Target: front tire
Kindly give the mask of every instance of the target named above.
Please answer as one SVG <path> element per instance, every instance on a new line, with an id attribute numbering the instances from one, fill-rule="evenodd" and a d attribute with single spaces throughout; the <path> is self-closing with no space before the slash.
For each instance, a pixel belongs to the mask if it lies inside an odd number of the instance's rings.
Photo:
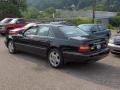
<path id="1" fill-rule="evenodd" d="M 16 53 L 16 51 L 14 43 L 11 39 L 8 43 L 8 49 L 10 54 L 12 54 Z"/>
<path id="2" fill-rule="evenodd" d="M 48 58 L 50 65 L 54 68 L 59 68 L 64 66 L 64 61 L 62 55 L 60 51 L 56 49 L 51 49 L 48 54 Z"/>

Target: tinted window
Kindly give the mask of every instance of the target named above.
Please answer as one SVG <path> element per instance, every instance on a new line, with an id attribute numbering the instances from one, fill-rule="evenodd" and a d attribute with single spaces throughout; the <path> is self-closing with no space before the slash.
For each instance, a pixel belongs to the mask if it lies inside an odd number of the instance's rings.
<path id="1" fill-rule="evenodd" d="M 88 34 L 86 33 L 79 28 L 74 26 L 62 26 L 64 27 L 60 27 L 60 29 L 63 33 L 69 37 L 80 36 L 84 36 Z"/>
<path id="2" fill-rule="evenodd" d="M 43 26 L 41 28 L 40 26 L 37 34 L 40 36 L 48 36 L 49 31 L 49 27 Z"/>
<path id="3" fill-rule="evenodd" d="M 25 20 L 23 19 L 18 19 L 17 23 L 25 23 Z"/>
<path id="4" fill-rule="evenodd" d="M 81 29 L 87 31 L 99 31 L 107 29 L 102 25 L 79 25 L 81 26 L 77 26 Z"/>
<path id="5" fill-rule="evenodd" d="M 16 23 L 17 19 L 13 19 L 8 23 L 12 24 Z"/>
<path id="6" fill-rule="evenodd" d="M 90 31 L 92 27 L 91 25 L 81 25 L 77 27 L 79 27 L 79 28 L 86 31 Z"/>
<path id="7" fill-rule="evenodd" d="M 99 30 L 102 30 L 100 31 L 105 30 L 106 30 L 106 27 L 102 25 L 98 25 Z"/>
<path id="8" fill-rule="evenodd" d="M 13 19 L 7 18 L 6 18 L 2 20 L 1 23 L 8 23 Z"/>
<path id="9" fill-rule="evenodd" d="M 91 30 L 94 31 L 99 31 L 99 29 L 97 25 L 94 25 Z"/>
<path id="10" fill-rule="evenodd" d="M 35 35 L 37 31 L 37 27 L 33 27 L 31 28 L 26 31 L 25 32 L 24 34 L 25 36 L 30 35 Z"/>
<path id="11" fill-rule="evenodd" d="M 57 38 L 64 39 L 66 38 L 64 33 L 61 32 L 59 28 L 60 27 L 53 27 L 52 29 L 55 37 Z"/>

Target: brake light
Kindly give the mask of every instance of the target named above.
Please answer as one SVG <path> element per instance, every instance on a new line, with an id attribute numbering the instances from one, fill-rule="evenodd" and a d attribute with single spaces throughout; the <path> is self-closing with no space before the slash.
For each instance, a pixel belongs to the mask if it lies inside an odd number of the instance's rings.
<path id="1" fill-rule="evenodd" d="M 86 53 L 90 51 L 91 49 L 89 45 L 80 45 L 79 52 L 82 53 Z"/>

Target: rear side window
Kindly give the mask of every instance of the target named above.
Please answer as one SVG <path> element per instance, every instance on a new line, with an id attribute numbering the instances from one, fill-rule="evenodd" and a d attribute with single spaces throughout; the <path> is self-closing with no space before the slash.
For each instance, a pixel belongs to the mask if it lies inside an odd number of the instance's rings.
<path id="1" fill-rule="evenodd" d="M 17 23 L 25 23 L 25 20 L 23 19 L 18 19 Z"/>
<path id="2" fill-rule="evenodd" d="M 42 36 L 48 36 L 49 32 L 49 27 L 43 26 L 39 27 L 39 31 L 38 29 L 37 35 Z"/>
<path id="3" fill-rule="evenodd" d="M 64 33 L 62 33 L 58 27 L 53 27 L 52 30 L 53 32 L 55 37 L 61 39 L 65 39 L 66 38 Z"/>

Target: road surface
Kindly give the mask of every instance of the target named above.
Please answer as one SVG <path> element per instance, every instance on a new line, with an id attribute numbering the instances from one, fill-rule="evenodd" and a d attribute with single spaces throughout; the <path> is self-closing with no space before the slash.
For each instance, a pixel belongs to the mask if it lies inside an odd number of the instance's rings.
<path id="1" fill-rule="evenodd" d="M 48 64 L 46 59 L 36 56 L 24 53 L 20 53 L 13 55 L 9 54 L 7 49 L 4 44 L 4 38 L 2 37 L 0 37 L 0 90 L 120 90 L 120 56 L 115 56 L 111 54 L 109 56 L 102 60 L 97 63 L 89 65 L 82 64 L 78 63 L 72 63 L 68 64 L 63 68 L 58 70 L 51 68 Z"/>

